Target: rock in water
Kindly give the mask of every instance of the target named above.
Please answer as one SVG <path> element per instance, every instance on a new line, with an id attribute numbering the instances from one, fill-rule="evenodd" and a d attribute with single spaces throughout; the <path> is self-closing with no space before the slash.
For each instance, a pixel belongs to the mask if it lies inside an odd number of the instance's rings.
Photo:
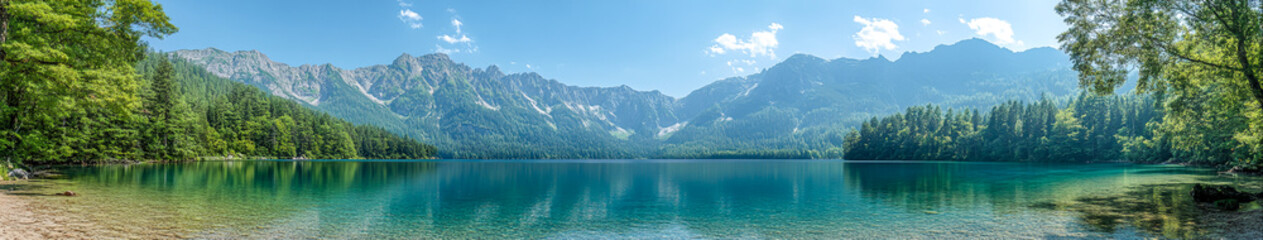
<path id="1" fill-rule="evenodd" d="M 1254 194 L 1240 192 L 1229 186 L 1204 186 L 1200 184 L 1195 184 L 1191 193 L 1194 200 L 1198 202 L 1209 203 L 1216 203 L 1222 200 L 1231 199 L 1238 203 L 1245 203 L 1255 201 L 1259 197 Z"/>
<path id="2" fill-rule="evenodd" d="M 1224 199 L 1216 201 L 1213 204 L 1217 207 L 1222 210 L 1229 211 L 1234 211 L 1239 209 L 1240 207 L 1240 202 L 1239 202 L 1235 199 Z"/>
<path id="3" fill-rule="evenodd" d="M 55 195 L 64 196 L 77 196 L 77 193 L 70 191 L 66 191 L 62 193 L 58 193 Z"/>
<path id="4" fill-rule="evenodd" d="M 30 173 L 22 169 L 14 169 L 10 171 L 7 174 L 8 177 L 18 179 L 18 178 L 23 179 L 28 179 L 32 176 L 31 175 Z"/>

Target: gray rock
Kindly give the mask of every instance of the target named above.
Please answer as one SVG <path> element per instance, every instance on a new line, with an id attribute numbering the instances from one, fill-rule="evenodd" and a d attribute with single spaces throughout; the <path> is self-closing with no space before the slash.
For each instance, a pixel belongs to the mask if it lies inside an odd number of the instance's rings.
<path id="1" fill-rule="evenodd" d="M 22 169 L 13 169 L 7 173 L 7 176 L 11 178 L 20 179 L 28 179 L 32 176 L 31 175 L 30 173 Z"/>

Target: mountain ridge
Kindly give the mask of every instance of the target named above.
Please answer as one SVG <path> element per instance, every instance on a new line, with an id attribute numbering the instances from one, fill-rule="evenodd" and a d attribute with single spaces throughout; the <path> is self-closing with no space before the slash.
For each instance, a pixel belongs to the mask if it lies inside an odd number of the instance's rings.
<path id="1" fill-rule="evenodd" d="M 911 55 L 918 55 L 939 50 L 945 47 L 949 48 L 964 43 L 976 43 L 980 42 L 1010 53 L 1047 52 L 1064 55 L 1065 54 L 1053 47 L 1037 47 L 1019 51 L 1001 47 L 979 38 L 969 38 L 950 44 L 939 44 L 930 50 L 921 52 L 909 51 L 901 53 L 899 58 L 892 60 L 880 55 L 862 59 L 858 58 L 842 57 L 830 59 L 806 53 L 796 53 L 777 64 L 786 63 L 797 57 L 809 57 L 831 62 L 836 61 L 859 61 L 882 60 L 890 62 L 897 62 Z M 212 51 L 236 55 L 241 53 L 258 54 L 276 64 L 294 65 L 273 61 L 257 49 L 229 51 L 213 47 L 208 47 L 201 49 L 183 49 L 172 51 L 184 57 L 183 52 Z M 389 64 L 379 64 L 354 68 L 358 69 L 384 65 L 394 65 L 405 59 L 425 57 L 431 55 L 450 61 L 450 56 L 444 53 L 429 53 L 417 56 L 404 52 Z M 501 71 L 498 64 L 491 64 L 483 68 L 475 68 L 487 71 L 493 70 L 503 75 L 528 74 L 540 75 L 536 72 L 522 72 L 508 73 Z M 567 84 L 551 78 L 546 79 L 570 86 L 585 88 L 616 88 L 625 87 L 635 89 L 626 84 L 621 84 L 614 86 L 584 86 Z M 308 63 L 299 65 L 298 68 L 331 66 L 343 69 L 330 63 L 312 64 Z M 644 89 L 635 91 L 661 93 L 661 89 Z M 733 78 L 738 78 L 743 76 L 735 76 L 717 79 L 712 83 Z M 666 95 L 681 100 L 683 97 Z M 700 90 L 700 87 L 689 92 Z M 545 78 L 541 74 L 540 78 Z"/>
<path id="2" fill-rule="evenodd" d="M 1068 56 L 1051 48 L 1036 48 L 1015 52 L 976 38 L 922 52 L 908 52 L 893 61 L 880 56 L 867 59 L 838 58 L 830 60 L 807 54 L 796 54 L 755 74 L 718 80 L 678 98 L 656 91 L 637 90 L 624 84 L 614 87 L 574 86 L 530 72 L 505 73 L 495 64 L 479 69 L 452 60 L 445 54 L 437 53 L 415 56 L 404 53 L 389 63 L 344 70 L 330 64 L 291 66 L 272 61 L 259 51 L 228 52 L 212 48 L 171 52 L 176 56 L 206 67 L 211 73 L 252 85 L 353 122 L 374 124 L 451 149 L 447 157 L 630 157 L 661 156 L 677 145 L 714 145 L 729 149 L 749 147 L 747 143 L 797 137 L 849 127 L 871 116 L 895 112 L 912 105 L 936 103 L 960 107 L 987 107 L 1006 99 L 1033 100 L 1048 92 L 1061 97 L 1073 91 L 1073 84 L 1067 84 Z M 472 153 L 486 150 L 468 147 L 487 142 L 505 143 L 508 152 L 490 154 Z M 753 135 L 747 133 L 774 125 L 786 127 Z M 730 129 L 741 124 L 747 131 Z"/>

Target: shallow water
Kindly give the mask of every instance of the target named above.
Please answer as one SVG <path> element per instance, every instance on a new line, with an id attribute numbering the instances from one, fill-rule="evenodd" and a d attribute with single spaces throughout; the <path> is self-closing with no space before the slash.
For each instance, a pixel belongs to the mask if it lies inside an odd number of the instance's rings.
<path id="1" fill-rule="evenodd" d="M 1217 177 L 1213 171 L 1175 166 L 1107 164 L 1055 165 L 985 163 L 801 161 L 769 160 L 606 160 L 588 161 L 262 161 L 79 167 L 62 169 L 67 178 L 54 181 L 43 192 L 74 190 L 82 196 L 42 202 L 44 208 L 77 214 L 118 231 L 117 237 L 232 238 L 680 238 L 736 239 L 757 238 L 1143 238 L 1150 237 L 1193 238 L 1206 235 L 1181 187 L 1197 181 L 1241 185 L 1258 179 Z"/>

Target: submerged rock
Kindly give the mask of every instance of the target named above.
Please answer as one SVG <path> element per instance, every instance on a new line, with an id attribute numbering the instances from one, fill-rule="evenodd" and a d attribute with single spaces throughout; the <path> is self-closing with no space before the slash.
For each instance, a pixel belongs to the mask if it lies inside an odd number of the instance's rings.
<path id="1" fill-rule="evenodd" d="M 1240 207 L 1240 202 L 1235 199 L 1223 199 L 1221 200 L 1215 201 L 1213 204 L 1217 207 L 1221 209 L 1221 210 L 1232 211 L 1238 210 Z"/>
<path id="2" fill-rule="evenodd" d="M 77 196 L 77 193 L 76 193 L 72 191 L 66 191 L 62 193 L 58 193 L 55 195 L 64 196 Z"/>
<path id="3" fill-rule="evenodd" d="M 1234 187 L 1220 185 L 1218 186 L 1204 186 L 1201 184 L 1196 184 L 1193 188 L 1191 195 L 1196 202 L 1205 203 L 1212 203 L 1217 207 L 1224 210 L 1234 210 L 1239 209 L 1241 203 L 1245 203 L 1252 202 L 1260 198 L 1263 193 L 1255 194 L 1237 191 Z"/>
<path id="4" fill-rule="evenodd" d="M 41 171 L 36 171 L 30 174 L 32 178 L 56 178 L 61 176 L 57 171 L 51 170 L 39 170 Z"/>

